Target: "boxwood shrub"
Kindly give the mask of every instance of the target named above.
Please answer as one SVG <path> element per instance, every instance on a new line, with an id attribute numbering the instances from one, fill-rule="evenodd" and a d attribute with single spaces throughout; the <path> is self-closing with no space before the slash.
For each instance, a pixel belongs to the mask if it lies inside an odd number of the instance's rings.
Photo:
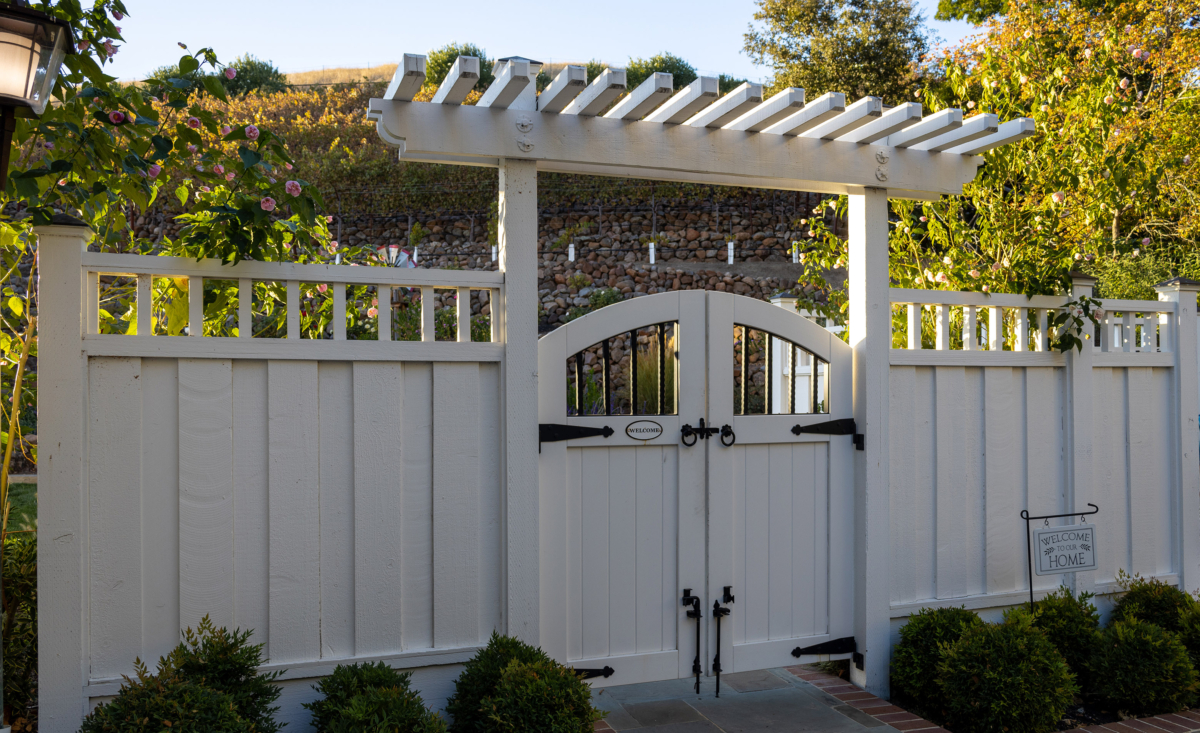
<path id="1" fill-rule="evenodd" d="M 232 696 L 206 686 L 176 670 L 160 668 L 159 673 L 151 675 L 140 659 L 135 666 L 135 678 L 126 678 L 117 696 L 111 701 L 98 707 L 84 719 L 79 733 L 139 733 L 152 730 L 168 730 L 177 733 L 210 733 L 217 730 L 226 733 L 258 733 L 259 729 L 251 722 L 239 715 Z"/>
<path id="2" fill-rule="evenodd" d="M 1098 702 L 1109 709 L 1139 716 L 1175 712 L 1194 704 L 1200 689 L 1200 683 L 1187 651 L 1178 635 L 1152 623 L 1134 618 L 1117 619 L 1103 632 L 1093 650 L 1090 665 L 1092 692 Z"/>
<path id="3" fill-rule="evenodd" d="M 452 729 L 457 733 L 484 733 L 490 729 L 488 718 L 481 708 L 484 699 L 494 694 L 500 683 L 503 672 L 510 662 L 517 661 L 527 664 L 552 662 L 542 650 L 511 637 L 493 633 L 487 646 L 466 663 L 462 672 L 456 680 L 454 694 L 447 700 L 446 711 L 453 719 Z"/>
<path id="4" fill-rule="evenodd" d="M 1193 667 L 1200 673 L 1200 604 L 1195 604 L 1180 613 L 1180 628 L 1179 637 L 1187 650 L 1191 659 Z"/>
<path id="5" fill-rule="evenodd" d="M 1006 613 L 1003 623 L 971 625 L 959 639 L 945 649 L 938 671 L 938 683 L 941 690 L 945 726 L 957 733 L 992 733 L 996 731 L 1019 731 L 1034 733 L 1053 731 L 1078 692 L 1075 679 L 1063 657 L 1042 631 L 1034 626 L 1032 614 L 1019 607 Z"/>
<path id="6" fill-rule="evenodd" d="M 313 686 L 323 697 L 303 706 L 311 712 L 311 724 L 318 733 L 443 733 L 446 729 L 445 721 L 438 715 L 427 710 L 419 694 L 410 689 L 411 673 L 394 670 L 383 662 L 348 665 L 338 665 L 332 674 Z"/>
<path id="7" fill-rule="evenodd" d="M 1178 632 L 1182 630 L 1181 621 L 1181 614 L 1195 605 L 1196 601 L 1186 592 L 1177 587 L 1154 578 L 1147 580 L 1138 575 L 1131 576 L 1120 570 L 1117 581 L 1127 590 L 1117 601 L 1113 610 L 1113 617 L 1119 619 L 1135 619 L 1152 623 L 1169 631 Z"/>
<path id="8" fill-rule="evenodd" d="M 894 648 L 891 672 L 891 688 L 894 696 L 927 714 L 934 715 L 940 707 L 941 692 L 936 682 L 938 666 L 942 655 L 941 646 L 956 642 L 965 630 L 983 624 L 976 614 L 963 608 L 920 609 L 900 630 L 901 642 Z"/>
<path id="9" fill-rule="evenodd" d="M 1076 597 L 1065 587 L 1061 587 L 1036 603 L 1034 610 L 1033 625 L 1044 632 L 1047 638 L 1063 656 L 1081 688 L 1086 691 L 1089 687 L 1087 677 L 1087 667 L 1099 630 L 1100 617 L 1098 611 L 1090 601 L 1093 595 L 1089 593 L 1083 593 Z"/>
<path id="10" fill-rule="evenodd" d="M 592 705 L 590 686 L 572 669 L 552 661 L 524 662 L 514 659 L 502 671 L 499 682 L 493 694 L 483 699 L 480 707 L 486 714 L 485 729 L 492 733 L 525 733 L 531 731 L 542 733 L 590 733 L 603 715 Z"/>

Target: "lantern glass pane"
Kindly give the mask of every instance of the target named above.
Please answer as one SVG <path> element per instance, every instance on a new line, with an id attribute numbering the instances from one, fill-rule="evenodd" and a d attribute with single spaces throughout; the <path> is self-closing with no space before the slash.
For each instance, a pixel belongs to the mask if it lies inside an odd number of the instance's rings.
<path id="1" fill-rule="evenodd" d="M 19 101 L 32 108 L 37 115 L 42 113 L 53 91 L 54 83 L 65 53 L 65 32 L 63 28 L 52 23 L 36 21 L 5 14 L 0 10 L 0 96 Z"/>

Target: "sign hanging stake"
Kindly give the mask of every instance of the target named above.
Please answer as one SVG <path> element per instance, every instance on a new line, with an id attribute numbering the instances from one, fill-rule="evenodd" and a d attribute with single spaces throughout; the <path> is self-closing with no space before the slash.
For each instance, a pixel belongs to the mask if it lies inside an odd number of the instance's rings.
<path id="1" fill-rule="evenodd" d="M 1089 502 L 1092 511 L 1039 516 L 1031 516 L 1026 509 L 1019 514 L 1026 523 L 1027 554 L 1030 573 L 1029 577 L 1030 591 L 1030 611 L 1034 605 L 1033 578 L 1037 576 L 1092 571 L 1098 568 L 1095 546 L 1095 525 L 1086 525 L 1086 516 L 1098 513 L 1098 506 Z M 1079 517 L 1082 524 L 1050 528 L 1049 519 Z M 1044 527 L 1031 531 L 1030 521 L 1044 520 Z M 1033 545 L 1038 545 L 1037 565 L 1035 569 Z"/>

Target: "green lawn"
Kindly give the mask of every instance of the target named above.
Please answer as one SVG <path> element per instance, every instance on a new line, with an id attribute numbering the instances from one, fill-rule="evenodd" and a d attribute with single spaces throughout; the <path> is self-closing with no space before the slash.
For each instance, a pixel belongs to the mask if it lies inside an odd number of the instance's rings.
<path id="1" fill-rule="evenodd" d="M 9 496 L 11 506 L 8 527 L 10 531 L 31 530 L 37 530 L 37 484 L 11 484 Z"/>

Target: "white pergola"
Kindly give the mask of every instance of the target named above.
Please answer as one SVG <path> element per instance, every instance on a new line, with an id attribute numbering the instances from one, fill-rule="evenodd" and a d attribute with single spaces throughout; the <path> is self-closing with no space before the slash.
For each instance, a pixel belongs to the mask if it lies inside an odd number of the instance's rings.
<path id="1" fill-rule="evenodd" d="M 702 77 L 675 93 L 671 75 L 658 72 L 628 91 L 625 70 L 609 69 L 588 85 L 584 67 L 567 66 L 540 95 L 535 86 L 541 63 L 516 56 L 495 62 L 495 80 L 475 106 L 461 104 L 481 75 L 478 58 L 459 57 L 429 104 L 412 101 L 426 79 L 424 56 L 406 54 L 383 98 L 371 100 L 368 113 L 384 142 L 399 149 L 401 160 L 499 168 L 499 264 L 504 276 L 505 322 L 497 325 L 506 349 L 504 395 L 508 597 L 505 610 L 510 632 L 537 644 L 539 626 L 537 408 L 537 171 L 546 171 L 845 194 L 850 197 L 850 344 L 854 350 L 854 417 L 865 438 L 865 450 L 855 452 L 856 575 L 855 630 L 865 669 L 852 671 L 856 683 L 886 695 L 888 675 L 889 611 L 888 379 L 891 326 L 888 267 L 888 197 L 929 200 L 961 192 L 984 161 L 980 154 L 1035 134 L 1034 120 L 1025 117 L 1003 122 L 985 112 L 964 119 L 963 111 L 950 108 L 925 117 L 921 104 L 907 103 L 886 109 L 878 97 L 865 97 L 848 105 L 844 94 L 828 93 L 808 102 L 802 89 L 786 89 L 763 101 L 760 84 L 746 83 L 721 97 L 716 78 Z"/>

